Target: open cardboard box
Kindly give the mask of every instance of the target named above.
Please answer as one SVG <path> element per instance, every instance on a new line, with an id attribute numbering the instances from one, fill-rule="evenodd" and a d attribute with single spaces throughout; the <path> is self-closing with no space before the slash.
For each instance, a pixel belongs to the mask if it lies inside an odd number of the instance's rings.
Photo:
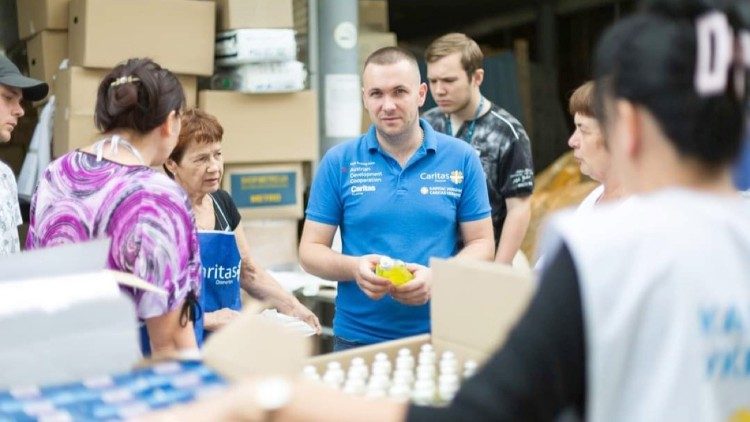
<path id="1" fill-rule="evenodd" d="M 164 291 L 132 275 L 104 269 L 109 249 L 109 239 L 104 239 L 85 243 L 73 244 L 9 255 L 0 259 L 0 268 L 4 269 L 0 277 L 0 336 L 3 340 L 3 346 L 0 350 L 0 388 L 24 385 L 39 385 L 70 382 L 93 376 L 128 371 L 141 357 L 138 341 L 138 324 L 132 300 L 121 293 L 118 284 L 166 295 Z"/>
<path id="2" fill-rule="evenodd" d="M 497 349 L 503 344 L 508 334 L 526 308 L 534 290 L 534 284 L 530 273 L 512 268 L 508 266 L 457 258 L 445 260 L 432 258 L 433 281 L 431 306 L 432 334 L 420 335 L 311 358 L 308 363 L 316 367 L 320 374 L 324 374 L 326 365 L 332 361 L 338 361 L 346 369 L 354 357 L 362 357 L 369 365 L 376 353 L 385 352 L 393 362 L 400 348 L 410 349 L 413 355 L 417 357 L 421 344 L 432 343 L 438 355 L 447 350 L 454 352 L 460 364 L 470 359 L 481 364 Z"/>
<path id="3" fill-rule="evenodd" d="M 0 257 L 0 336 L 4 340 L 0 352 L 0 390 L 7 388 L 60 384 L 126 372 L 144 364 L 139 345 L 139 329 L 133 301 L 121 292 L 118 286 L 127 286 L 165 295 L 165 291 L 131 274 L 104 269 L 109 252 L 109 238 L 30 251 Z M 251 375 L 298 375 L 311 350 L 310 339 L 258 315 L 258 301 L 246 308 L 236 321 L 209 338 L 203 350 L 204 362 L 230 381 Z"/>

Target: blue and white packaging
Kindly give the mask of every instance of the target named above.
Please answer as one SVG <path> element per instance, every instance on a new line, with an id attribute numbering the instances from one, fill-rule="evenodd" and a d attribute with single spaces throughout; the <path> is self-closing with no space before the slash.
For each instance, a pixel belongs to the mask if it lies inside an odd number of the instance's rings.
<path id="1" fill-rule="evenodd" d="M 296 60 L 297 46 L 294 29 L 239 29 L 219 33 L 216 38 L 215 49 L 215 65 L 220 66 L 233 66 L 251 63 L 286 62 Z"/>
<path id="2" fill-rule="evenodd" d="M 211 89 L 239 91 L 245 93 L 275 93 L 300 91 L 304 89 L 307 75 L 304 64 L 298 61 L 291 61 L 287 62 L 261 63 L 246 64 L 217 71 L 211 80 Z"/>

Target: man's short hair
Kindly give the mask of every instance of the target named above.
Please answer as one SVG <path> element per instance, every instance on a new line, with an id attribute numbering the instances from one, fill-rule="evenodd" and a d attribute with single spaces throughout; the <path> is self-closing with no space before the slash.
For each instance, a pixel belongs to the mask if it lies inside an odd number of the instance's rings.
<path id="1" fill-rule="evenodd" d="M 594 111 L 594 81 L 587 81 L 576 89 L 572 94 L 569 100 L 569 113 L 573 116 L 577 113 L 590 117 L 597 118 L 597 117 Z"/>
<path id="2" fill-rule="evenodd" d="M 362 71 L 370 64 L 383 65 L 388 65 L 397 63 L 401 61 L 406 61 L 414 65 L 418 70 L 418 65 L 417 60 L 413 53 L 401 47 L 390 46 L 388 47 L 384 47 L 377 50 L 368 56 L 365 62 Z"/>
<path id="3" fill-rule="evenodd" d="M 475 71 L 482 68 L 483 62 L 483 53 L 475 41 L 464 34 L 460 33 L 449 33 L 438 38 L 429 45 L 426 50 L 424 56 L 427 63 L 432 63 L 442 58 L 455 53 L 460 53 L 462 66 L 470 79 Z"/>

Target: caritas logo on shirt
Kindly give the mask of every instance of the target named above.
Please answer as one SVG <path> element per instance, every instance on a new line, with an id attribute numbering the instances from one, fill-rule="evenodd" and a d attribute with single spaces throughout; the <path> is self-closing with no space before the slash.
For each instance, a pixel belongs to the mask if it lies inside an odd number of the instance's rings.
<path id="1" fill-rule="evenodd" d="M 464 177 L 463 172 L 459 170 L 455 170 L 448 173 L 437 172 L 431 173 L 422 172 L 419 176 L 421 180 L 430 180 L 438 182 L 442 182 L 449 181 L 456 185 L 462 184 Z"/>

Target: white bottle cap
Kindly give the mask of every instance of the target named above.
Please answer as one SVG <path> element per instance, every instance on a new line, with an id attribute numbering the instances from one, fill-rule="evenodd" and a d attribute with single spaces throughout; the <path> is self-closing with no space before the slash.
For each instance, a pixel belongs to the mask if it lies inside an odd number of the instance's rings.
<path id="1" fill-rule="evenodd" d="M 394 383 L 402 383 L 411 384 L 414 380 L 414 375 L 411 371 L 403 370 L 396 370 L 393 374 L 393 379 Z"/>
<path id="2" fill-rule="evenodd" d="M 441 360 L 440 363 L 440 372 L 444 372 L 452 370 L 455 373 L 457 368 L 458 370 L 458 364 L 459 363 L 454 360 Z"/>
<path id="3" fill-rule="evenodd" d="M 378 365 L 373 368 L 372 373 L 373 376 L 389 376 L 391 371 L 389 367 L 384 365 Z"/>
<path id="4" fill-rule="evenodd" d="M 423 344 L 420 349 L 422 352 L 429 351 L 434 351 L 434 349 L 432 345 L 428 343 L 424 344 Z"/>
<path id="5" fill-rule="evenodd" d="M 459 384 L 459 379 L 457 375 L 455 374 L 441 374 L 439 378 L 439 384 L 442 385 L 444 384 L 449 385 L 454 385 L 458 386 Z"/>
<path id="6" fill-rule="evenodd" d="M 332 361 L 327 364 L 327 368 L 328 370 L 337 369 L 341 369 L 341 365 L 340 362 L 336 361 Z"/>
<path id="7" fill-rule="evenodd" d="M 379 266 L 385 269 L 390 269 L 391 267 L 392 269 L 395 264 L 393 259 L 387 256 L 381 256 L 380 260 L 379 261 Z"/>
<path id="8" fill-rule="evenodd" d="M 307 375 L 311 375 L 313 374 L 317 375 L 318 373 L 316 367 L 312 365 L 306 365 L 303 369 L 303 374 Z"/>
<path id="9" fill-rule="evenodd" d="M 414 367 L 414 358 L 410 356 L 399 356 L 396 360 L 396 369 L 407 369 L 411 371 Z"/>
<path id="10" fill-rule="evenodd" d="M 387 361 L 389 360 L 387 354 L 383 352 L 380 352 L 376 354 L 374 360 L 375 362 L 382 361 Z"/>
<path id="11" fill-rule="evenodd" d="M 350 379 L 355 378 L 362 379 L 366 379 L 368 374 L 367 373 L 367 368 L 365 367 L 357 366 L 350 367 L 350 368 L 346 376 Z"/>
<path id="12" fill-rule="evenodd" d="M 408 386 L 396 384 L 390 388 L 389 392 L 389 396 L 396 399 L 403 400 L 408 400 L 411 393 L 411 390 Z"/>
<path id="13" fill-rule="evenodd" d="M 332 372 L 327 372 L 324 376 L 323 378 L 323 382 L 327 385 L 337 389 L 340 388 L 341 384 L 341 380 L 338 374 Z"/>
<path id="14" fill-rule="evenodd" d="M 451 365 L 445 366 L 441 365 L 440 368 L 440 374 L 458 374 L 458 367 L 456 366 Z"/>
<path id="15" fill-rule="evenodd" d="M 446 389 L 440 388 L 439 391 L 438 395 L 441 400 L 445 402 L 449 402 L 452 401 L 456 394 L 457 390 L 458 389 Z"/>
<path id="16" fill-rule="evenodd" d="M 374 399 L 386 397 L 387 396 L 386 391 L 387 390 L 381 389 L 376 389 L 370 390 L 369 388 L 366 392 L 365 397 L 370 399 Z"/>
<path id="17" fill-rule="evenodd" d="M 362 358 L 360 357 L 356 357 L 352 359 L 351 362 L 350 366 L 366 366 L 365 364 L 365 360 Z"/>
<path id="18" fill-rule="evenodd" d="M 455 354 L 452 351 L 448 350 L 449 351 L 444 351 L 441 356 L 441 360 L 455 360 L 456 358 Z"/>
<path id="19" fill-rule="evenodd" d="M 377 375 L 370 378 L 368 385 L 368 389 L 383 389 L 385 390 L 389 388 L 391 383 L 389 378 L 385 376 L 379 376 Z"/>
<path id="20" fill-rule="evenodd" d="M 411 357 L 411 351 L 407 348 L 401 348 L 398 352 L 398 357 L 407 356 Z"/>

